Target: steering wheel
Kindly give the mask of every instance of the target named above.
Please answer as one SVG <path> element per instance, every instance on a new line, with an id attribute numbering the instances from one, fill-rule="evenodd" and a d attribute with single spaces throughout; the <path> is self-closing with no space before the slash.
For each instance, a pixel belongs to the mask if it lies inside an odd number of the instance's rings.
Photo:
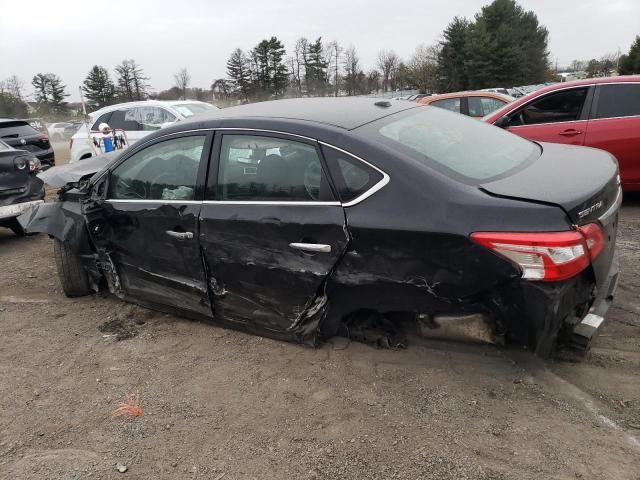
<path id="1" fill-rule="evenodd" d="M 141 194 L 137 191 L 129 184 L 122 179 L 118 177 L 116 185 L 116 192 L 122 192 L 122 196 L 121 194 L 117 196 L 121 198 L 128 198 L 132 195 L 140 199 L 146 199 L 146 190 L 143 183 L 139 185 L 142 189 L 144 193 Z M 127 189 L 123 192 L 122 191 L 123 189 Z"/>
<path id="2" fill-rule="evenodd" d="M 320 188 L 321 178 L 322 172 L 320 164 L 316 162 L 310 162 L 305 169 L 304 174 L 304 186 L 307 193 L 312 199 L 316 201 L 320 199 Z"/>

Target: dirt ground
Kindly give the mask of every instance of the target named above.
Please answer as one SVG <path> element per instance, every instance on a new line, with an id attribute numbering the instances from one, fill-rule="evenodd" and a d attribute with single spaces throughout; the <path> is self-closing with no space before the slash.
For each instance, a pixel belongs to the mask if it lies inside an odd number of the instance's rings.
<path id="1" fill-rule="evenodd" d="M 623 207 L 619 243 L 622 267 L 621 285 L 604 330 L 587 358 L 578 363 L 566 361 L 540 362 L 521 349 L 438 342 L 415 345 L 401 351 L 379 350 L 339 338 L 316 349 L 262 338 L 154 312 L 122 302 L 106 293 L 72 300 L 62 295 L 56 274 L 51 241 L 43 235 L 20 239 L 0 228 L 0 479 L 136 478 L 141 479 L 543 479 L 640 479 L 640 219 L 640 197 L 626 199 Z M 137 392 L 143 413 L 134 419 L 111 418 L 120 401 Z"/>

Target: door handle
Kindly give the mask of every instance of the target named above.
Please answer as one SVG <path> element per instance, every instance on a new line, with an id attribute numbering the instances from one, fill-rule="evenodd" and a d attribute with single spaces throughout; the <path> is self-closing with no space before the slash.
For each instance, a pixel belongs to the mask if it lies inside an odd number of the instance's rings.
<path id="1" fill-rule="evenodd" d="M 191 232 L 177 232 L 173 230 L 168 230 L 164 232 L 171 237 L 178 239 L 184 240 L 185 239 L 193 239 L 193 233 Z"/>
<path id="2" fill-rule="evenodd" d="M 313 253 L 331 253 L 331 245 L 326 244 L 306 243 L 298 243 L 294 242 L 289 244 L 290 248 Z"/>
<path id="3" fill-rule="evenodd" d="M 578 135 L 582 133 L 580 130 L 572 129 L 569 129 L 559 132 L 559 135 L 566 136 L 571 136 Z"/>

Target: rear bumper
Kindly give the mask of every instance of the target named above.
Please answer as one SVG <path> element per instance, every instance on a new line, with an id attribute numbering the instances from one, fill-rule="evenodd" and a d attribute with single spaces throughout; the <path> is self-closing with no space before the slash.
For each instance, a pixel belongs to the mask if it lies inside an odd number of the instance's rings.
<path id="1" fill-rule="evenodd" d="M 54 166 L 55 166 L 55 155 L 54 151 L 51 147 L 50 149 L 40 152 L 34 154 L 40 161 L 43 165 Z"/>
<path id="2" fill-rule="evenodd" d="M 602 288 L 600 288 L 596 297 L 588 313 L 572 329 L 570 340 L 571 345 L 581 349 L 588 350 L 604 324 L 604 317 L 607 313 L 613 301 L 617 289 L 619 278 L 619 266 L 617 254 L 614 254 L 613 261 L 606 281 Z"/>

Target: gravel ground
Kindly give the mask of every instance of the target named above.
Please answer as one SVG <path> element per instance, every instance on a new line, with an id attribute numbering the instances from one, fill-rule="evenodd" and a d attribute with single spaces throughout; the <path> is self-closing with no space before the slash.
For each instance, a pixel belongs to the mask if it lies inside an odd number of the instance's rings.
<path id="1" fill-rule="evenodd" d="M 57 280 L 51 242 L 44 234 L 18 240 L 7 230 L 0 231 L 0 479 L 138 478 L 143 479 L 440 479 L 640 479 L 640 274 L 640 197 L 624 200 L 619 242 L 623 274 L 616 302 L 591 353 L 582 362 L 539 362 L 522 349 L 428 341 L 401 351 L 380 350 L 339 339 L 314 349 L 258 337 L 143 309 L 123 302 L 106 293 L 72 300 L 63 296 Z M 129 418 L 111 418 L 120 402 L 137 393 L 143 414 Z"/>

